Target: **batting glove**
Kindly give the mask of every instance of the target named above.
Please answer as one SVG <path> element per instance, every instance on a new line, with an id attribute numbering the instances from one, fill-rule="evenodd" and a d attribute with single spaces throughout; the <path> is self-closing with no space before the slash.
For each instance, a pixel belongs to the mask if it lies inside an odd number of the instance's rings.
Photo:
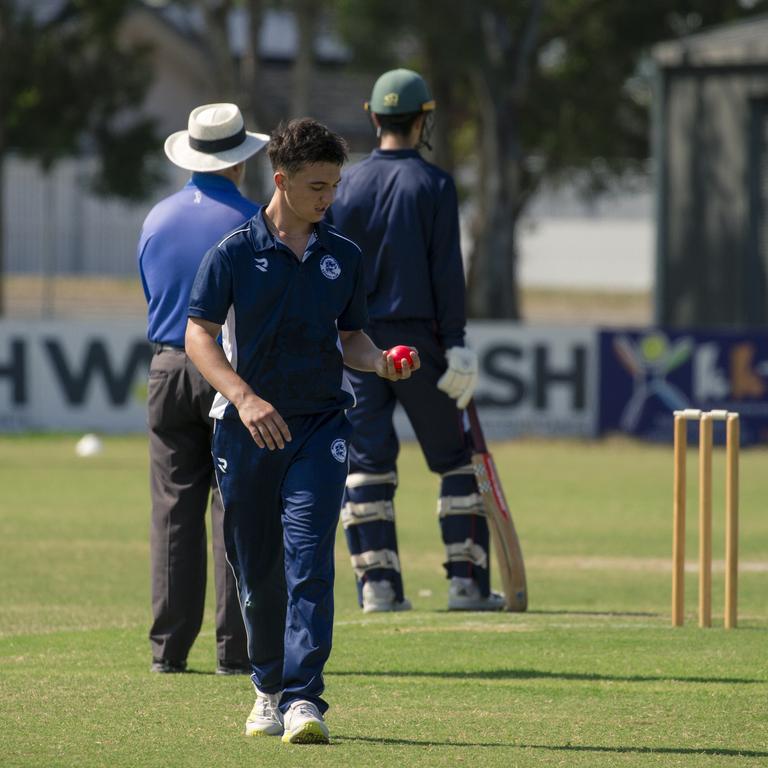
<path id="1" fill-rule="evenodd" d="M 476 353 L 470 349 L 463 347 L 452 347 L 446 351 L 448 366 L 446 371 L 437 383 L 438 388 L 456 401 L 457 408 L 462 409 L 466 408 L 474 393 L 478 379 L 478 359 Z"/>

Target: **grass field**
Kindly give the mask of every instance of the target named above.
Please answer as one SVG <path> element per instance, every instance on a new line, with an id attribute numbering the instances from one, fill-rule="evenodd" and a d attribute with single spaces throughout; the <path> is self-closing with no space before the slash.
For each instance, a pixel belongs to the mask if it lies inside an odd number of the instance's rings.
<path id="1" fill-rule="evenodd" d="M 766 450 L 743 451 L 740 598 L 740 629 L 722 630 L 722 561 L 715 560 L 715 629 L 701 630 L 695 627 L 695 574 L 689 573 L 686 628 L 670 629 L 671 448 L 617 440 L 592 443 L 529 441 L 493 446 L 523 542 L 531 596 L 528 614 L 448 614 L 435 509 L 436 484 L 413 445 L 404 446 L 397 509 L 406 590 L 415 607 L 411 613 L 364 617 L 355 605 L 353 581 L 341 537 L 339 541 L 335 645 L 326 676 L 332 744 L 328 747 L 291 747 L 273 739 L 247 739 L 241 732 L 253 699 L 248 679 L 216 677 L 211 611 L 190 657 L 191 675 L 149 675 L 148 483 L 144 438 L 108 438 L 103 455 L 88 460 L 74 457 L 74 436 L 0 438 L 0 584 L 0 766 L 15 766 L 300 766 L 357 768 L 361 766 L 758 766 L 768 761 L 768 536 Z M 715 553 L 722 553 L 722 454 L 715 460 Z M 688 556 L 695 561 L 695 473 L 692 467 Z"/>

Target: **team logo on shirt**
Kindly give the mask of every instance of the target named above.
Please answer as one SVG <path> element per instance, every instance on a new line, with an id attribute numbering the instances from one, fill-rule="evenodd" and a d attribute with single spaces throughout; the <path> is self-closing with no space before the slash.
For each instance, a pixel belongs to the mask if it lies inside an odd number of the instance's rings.
<path id="1" fill-rule="evenodd" d="M 332 442 L 330 449 L 333 458 L 340 463 L 345 462 L 347 457 L 347 448 L 345 439 L 338 438 Z"/>
<path id="2" fill-rule="evenodd" d="M 320 268 L 323 275 L 330 280 L 335 280 L 341 275 L 341 267 L 335 258 L 330 255 L 325 255 L 320 262 Z"/>
<path id="3" fill-rule="evenodd" d="M 265 258 L 254 257 L 254 263 L 255 267 L 262 272 L 266 272 L 268 267 L 268 260 Z"/>

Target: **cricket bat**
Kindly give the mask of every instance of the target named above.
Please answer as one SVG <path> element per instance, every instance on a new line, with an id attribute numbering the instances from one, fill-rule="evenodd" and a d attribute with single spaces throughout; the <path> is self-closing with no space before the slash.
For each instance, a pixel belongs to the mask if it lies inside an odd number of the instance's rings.
<path id="1" fill-rule="evenodd" d="M 518 612 L 526 611 L 528 598 L 524 563 L 520 544 L 506 499 L 499 479 L 494 460 L 487 448 L 474 401 L 470 401 L 466 411 L 469 423 L 469 433 L 473 449 L 472 461 L 479 492 L 482 498 L 496 554 L 505 597 L 505 606 L 507 611 Z"/>

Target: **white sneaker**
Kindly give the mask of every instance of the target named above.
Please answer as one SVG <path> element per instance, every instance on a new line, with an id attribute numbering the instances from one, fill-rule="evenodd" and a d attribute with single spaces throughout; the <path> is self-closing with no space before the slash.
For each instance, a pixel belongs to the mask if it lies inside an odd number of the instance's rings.
<path id="1" fill-rule="evenodd" d="M 281 694 L 267 694 L 256 689 L 256 700 L 251 712 L 246 721 L 245 732 L 246 736 L 254 736 L 263 735 L 274 736 L 283 734 L 283 717 L 278 707 Z"/>
<path id="2" fill-rule="evenodd" d="M 380 612 L 406 611 L 411 609 L 411 604 L 409 600 L 405 599 L 401 602 L 397 602 L 394 589 L 390 581 L 386 580 L 379 580 L 375 581 L 366 581 L 363 585 L 362 593 L 363 601 L 363 613 Z"/>
<path id="3" fill-rule="evenodd" d="M 503 595 L 497 592 L 491 592 L 487 597 L 483 597 L 476 582 L 472 578 L 451 577 L 449 588 L 448 610 L 477 611 L 494 611 L 501 610 L 505 605 L 505 600 Z"/>
<path id="4" fill-rule="evenodd" d="M 315 704 L 304 699 L 292 702 L 284 718 L 285 728 L 282 738 L 282 742 L 296 744 L 309 744 L 316 743 L 325 744 L 329 743 L 329 730 L 323 718 Z"/>

